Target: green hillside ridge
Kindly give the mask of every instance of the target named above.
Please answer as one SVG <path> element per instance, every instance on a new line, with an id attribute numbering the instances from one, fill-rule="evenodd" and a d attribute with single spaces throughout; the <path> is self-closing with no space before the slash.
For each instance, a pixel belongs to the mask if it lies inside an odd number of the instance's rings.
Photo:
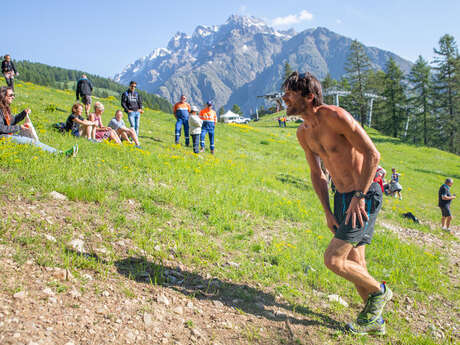
<path id="1" fill-rule="evenodd" d="M 92 82 L 94 87 L 93 95 L 100 97 L 106 97 L 113 96 L 119 99 L 121 94 L 127 89 L 127 86 L 118 83 L 110 79 L 80 71 L 51 66 L 45 64 L 26 61 L 15 61 L 16 68 L 20 73 L 17 79 L 26 82 L 31 82 L 35 84 L 66 90 L 76 90 L 76 85 L 81 76 L 85 73 Z M 142 90 L 138 90 L 142 97 L 144 104 L 153 109 L 162 111 L 172 113 L 172 105 L 165 99 L 157 95 L 151 94 Z"/>
<path id="2" fill-rule="evenodd" d="M 0 184 L 4 191 L 0 201 L 4 216 L 0 221 L 0 243 L 15 252 L 13 258 L 20 268 L 30 259 L 42 267 L 62 267 L 68 269 L 84 287 L 84 273 L 91 272 L 100 284 L 109 279 L 120 281 L 120 290 L 130 299 L 134 293 L 122 288 L 132 280 L 134 289 L 144 285 L 137 279 L 147 271 L 149 283 L 180 291 L 164 274 L 165 267 L 180 265 L 193 275 L 214 277 L 221 282 L 214 298 L 246 315 L 256 315 L 252 302 L 266 303 L 270 298 L 295 314 L 291 321 L 294 332 L 280 333 L 285 321 L 262 315 L 259 319 L 271 325 L 260 331 L 256 324 L 240 332 L 237 340 L 229 340 L 228 344 L 340 344 L 451 344 L 459 341 L 458 325 L 454 310 L 458 310 L 458 262 L 453 264 L 452 250 L 458 243 L 457 237 L 440 231 L 440 212 L 436 205 L 438 189 L 446 177 L 454 177 L 453 191 L 460 189 L 460 157 L 437 149 L 410 145 L 367 129 L 381 154 L 383 167 L 390 173 L 392 166 L 402 173 L 403 201 L 386 197 L 379 217 L 373 242 L 367 249 L 370 274 L 385 281 L 394 289 L 395 297 L 383 314 L 388 319 L 387 336 L 356 338 L 343 334 L 340 327 L 355 317 L 362 304 L 352 285 L 326 269 L 323 263 L 323 254 L 332 236 L 326 225 L 321 206 L 311 184 L 308 165 L 296 138 L 297 123 L 289 122 L 287 128 L 277 128 L 276 114 L 247 125 L 216 124 L 216 154 L 194 154 L 191 148 L 174 144 L 174 116 L 149 109 L 141 116 L 140 129 L 141 151 L 128 144 L 118 146 L 109 142 L 96 144 L 53 131 L 51 124 L 65 121 L 74 101 L 74 93 L 17 81 L 14 114 L 29 106 L 32 110 L 31 118 L 42 142 L 63 150 L 78 142 L 81 152 L 73 159 L 51 155 L 29 146 L 0 141 Z M 10 208 L 20 202 L 49 204 L 52 190 L 66 195 L 75 209 L 73 214 L 62 212 L 63 221 L 49 223 L 36 210 L 21 218 L 22 207 Z M 80 236 L 86 243 L 105 248 L 102 254 L 83 256 L 65 247 L 67 242 Z M 106 125 L 120 106 L 117 98 L 98 98 L 105 106 L 103 121 Z M 0 285 L 0 291 L 10 295 L 24 288 L 22 283 L 5 280 Z M 339 295 L 350 304 L 349 308 L 327 300 L 322 293 Z M 401 213 L 413 212 L 423 222 L 419 226 L 403 219 Z M 437 320 L 444 326 L 442 339 L 427 328 Z M 133 247 L 120 251 L 118 241 L 129 241 Z M 454 200 L 452 204 L 453 215 L 460 215 L 460 203 Z M 405 228 L 418 235 L 412 239 L 404 236 Z M 402 227 L 401 239 L 389 228 Z M 197 302 L 200 292 L 196 290 L 189 298 Z M 45 233 L 53 236 L 57 242 L 42 239 Z M 89 296 L 94 291 L 87 287 L 80 290 Z M 65 313 L 78 312 L 69 305 Z M 213 290 L 208 284 L 205 297 Z M 425 237 L 435 240 L 423 244 Z M 460 230 L 453 219 L 455 232 Z"/>

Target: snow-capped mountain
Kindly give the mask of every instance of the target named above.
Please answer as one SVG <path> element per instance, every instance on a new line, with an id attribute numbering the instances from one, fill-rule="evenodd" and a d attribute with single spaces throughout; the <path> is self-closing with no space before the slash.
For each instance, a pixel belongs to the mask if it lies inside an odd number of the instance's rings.
<path id="1" fill-rule="evenodd" d="M 114 77 L 115 81 L 127 84 L 131 80 L 135 80 L 141 89 L 160 95 L 173 103 L 179 100 L 181 94 L 187 95 L 191 103 L 201 107 L 207 100 L 214 100 L 217 109 L 221 106 L 228 108 L 237 103 L 246 113 L 264 102 L 258 95 L 279 90 L 285 61 L 294 69 L 311 72 L 322 80 L 329 72 L 333 78 L 340 78 L 344 73 L 344 66 L 352 40 L 323 28 L 310 29 L 296 34 L 295 30 L 279 31 L 269 26 L 263 21 L 254 17 L 231 15 L 224 24 L 217 26 L 197 26 L 192 35 L 179 32 L 174 35 L 165 48 L 157 48 L 150 54 L 135 61 Z M 390 52 L 374 48 L 365 48 L 374 68 L 382 68 L 389 58 L 393 57 L 403 70 L 407 72 L 412 64 Z"/>

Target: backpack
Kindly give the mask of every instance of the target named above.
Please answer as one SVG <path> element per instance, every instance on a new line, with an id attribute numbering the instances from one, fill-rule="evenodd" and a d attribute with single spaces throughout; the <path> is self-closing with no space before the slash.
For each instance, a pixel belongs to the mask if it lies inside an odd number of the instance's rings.
<path id="1" fill-rule="evenodd" d="M 64 133 L 66 130 L 66 124 L 62 122 L 57 122 L 59 123 L 55 123 L 51 126 L 55 129 L 62 133 Z"/>
<path id="2" fill-rule="evenodd" d="M 417 217 L 410 212 L 409 212 L 402 214 L 403 217 L 409 219 L 418 224 L 420 223 Z"/>

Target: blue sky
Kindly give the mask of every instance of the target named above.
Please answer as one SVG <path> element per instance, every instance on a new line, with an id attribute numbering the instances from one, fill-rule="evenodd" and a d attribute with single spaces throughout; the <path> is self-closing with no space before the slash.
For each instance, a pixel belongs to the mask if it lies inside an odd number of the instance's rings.
<path id="1" fill-rule="evenodd" d="M 333 0 L 311 1 L 283 0 L 279 1 L 253 0 L 239 1 L 205 0 L 185 1 L 173 0 L 165 1 L 143 0 L 128 1 L 88 0 L 71 1 L 59 0 L 4 0 L 2 4 L 2 18 L 8 18 L 8 27 L 3 29 L 3 36 L 0 40 L 0 54 L 10 53 L 14 59 L 23 59 L 68 68 L 77 69 L 104 76 L 112 76 L 123 69 L 126 65 L 160 47 L 165 47 L 170 38 L 179 30 L 190 35 L 197 25 L 220 25 L 232 14 L 255 16 L 280 29 L 294 28 L 298 32 L 309 28 L 322 26 L 368 45 L 391 51 L 413 62 L 421 54 L 425 59 L 432 60 L 433 48 L 438 46 L 439 38 L 446 33 L 453 35 L 460 45 L 460 0 L 416 1 L 385 1 Z"/>

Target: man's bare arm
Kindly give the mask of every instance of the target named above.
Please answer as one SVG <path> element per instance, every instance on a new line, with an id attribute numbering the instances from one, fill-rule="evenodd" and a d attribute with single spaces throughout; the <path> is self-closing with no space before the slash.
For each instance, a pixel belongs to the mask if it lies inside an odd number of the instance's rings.
<path id="1" fill-rule="evenodd" d="M 334 227 L 338 229 L 338 224 L 333 215 L 330 206 L 327 179 L 323 172 L 321 168 L 320 159 L 318 155 L 311 151 L 306 142 L 303 132 L 302 126 L 300 126 L 297 131 L 297 138 L 299 142 L 305 153 L 306 159 L 310 167 L 310 174 L 312 183 L 315 191 L 319 198 L 326 215 L 327 223 L 329 228 L 335 233 Z"/>

